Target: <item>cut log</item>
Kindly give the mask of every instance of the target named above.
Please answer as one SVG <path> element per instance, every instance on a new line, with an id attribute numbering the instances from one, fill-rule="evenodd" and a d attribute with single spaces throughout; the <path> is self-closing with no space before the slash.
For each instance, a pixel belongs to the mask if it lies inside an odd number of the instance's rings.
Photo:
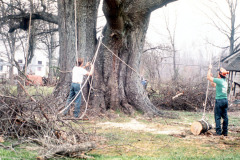
<path id="1" fill-rule="evenodd" d="M 173 97 L 172 96 L 172 100 L 173 100 L 178 97 L 182 95 L 183 95 L 183 93 L 179 93 Z"/>
<path id="2" fill-rule="evenodd" d="M 195 135 L 201 135 L 199 134 L 204 133 L 209 130 L 212 129 L 212 125 L 206 121 L 204 120 L 199 120 L 201 121 L 194 122 L 191 126 L 191 132 Z"/>

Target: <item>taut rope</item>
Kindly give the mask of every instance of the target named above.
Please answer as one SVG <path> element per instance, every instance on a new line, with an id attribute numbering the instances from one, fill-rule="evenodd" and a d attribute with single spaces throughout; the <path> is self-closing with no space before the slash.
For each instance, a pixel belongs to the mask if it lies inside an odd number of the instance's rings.
<path id="1" fill-rule="evenodd" d="M 206 93 L 205 101 L 203 105 L 204 105 L 204 109 L 202 119 L 203 120 L 207 118 L 205 117 L 206 115 L 205 111 L 206 113 L 206 106 L 208 97 L 209 85 L 209 79 L 208 81 Z M 211 66 L 212 56 L 212 55 L 210 55 L 210 64 Z"/>

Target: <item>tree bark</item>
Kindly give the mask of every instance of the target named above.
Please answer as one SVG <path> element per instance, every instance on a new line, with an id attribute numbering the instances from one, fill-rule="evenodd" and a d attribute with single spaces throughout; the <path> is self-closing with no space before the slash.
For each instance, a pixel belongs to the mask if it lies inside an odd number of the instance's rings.
<path id="1" fill-rule="evenodd" d="M 133 113 L 133 110 L 137 110 L 149 116 L 162 114 L 150 101 L 144 93 L 143 87 L 141 84 L 141 79 L 138 73 L 139 71 L 139 66 L 145 40 L 146 33 L 148 26 L 151 11 L 155 9 L 155 5 L 163 6 L 159 3 L 154 5 L 149 1 L 129 2 L 124 2 L 120 3 L 119 1 L 105 0 L 103 6 L 103 10 L 108 22 L 106 27 L 105 26 L 103 43 L 122 60 L 127 63 L 127 65 L 122 62 L 103 46 L 99 58 L 99 62 L 96 68 L 96 73 L 97 81 L 95 81 L 94 87 L 98 92 L 94 96 L 94 103 L 96 108 L 119 110 L 123 111 L 129 114 Z"/>
<path id="2" fill-rule="evenodd" d="M 76 1 L 77 9 L 77 33 L 75 33 L 75 13 L 74 0 L 65 0 L 61 1 L 58 1 L 59 31 L 59 35 L 60 51 L 59 55 L 60 59 L 59 58 L 60 70 L 64 71 L 60 75 L 60 80 L 56 87 L 55 94 L 62 97 L 62 96 L 66 98 L 69 91 L 69 88 L 71 81 L 72 76 L 71 71 L 76 63 L 76 57 L 75 37 L 78 33 L 77 40 L 77 56 L 85 59 L 85 62 L 91 60 L 94 55 L 95 48 L 96 42 L 96 32 L 95 27 L 96 29 L 97 10 L 99 2 L 96 0 L 86 0 Z M 69 71 L 71 72 L 64 72 Z"/>
<path id="3" fill-rule="evenodd" d="M 199 134 L 204 133 L 211 129 L 212 129 L 212 125 L 208 122 L 204 120 L 199 120 L 201 121 L 194 122 L 191 126 L 191 132 L 195 135 L 201 135 Z"/>
<path id="4" fill-rule="evenodd" d="M 140 1 L 137 2 L 129 1 L 105 0 L 103 4 L 103 10 L 107 20 L 107 24 L 104 29 L 103 33 L 104 37 L 103 42 L 114 54 L 127 63 L 127 65 L 122 62 L 102 45 L 95 67 L 96 66 L 94 77 L 94 95 L 92 95 L 94 107 L 96 110 L 103 111 L 109 109 L 125 111 L 125 113 L 132 114 L 135 109 L 150 116 L 162 114 L 154 105 L 153 105 L 145 94 L 141 84 L 141 80 L 138 74 L 141 55 L 145 41 L 146 32 L 148 27 L 151 12 L 154 10 L 176 0 Z M 74 6 L 73 1 L 68 0 L 64 1 L 58 1 L 59 6 L 59 21 L 60 43 L 60 67 L 62 71 L 70 70 L 73 68 L 75 60 L 75 49 L 74 12 Z M 78 55 L 89 60 L 93 57 L 94 49 L 96 45 L 95 32 L 97 9 L 97 1 L 91 0 L 93 1 L 77 1 L 78 24 Z M 71 73 L 62 73 L 60 77 L 60 82 L 57 87 L 57 93 L 63 93 L 66 95 L 68 92 L 69 84 L 71 81 Z"/>

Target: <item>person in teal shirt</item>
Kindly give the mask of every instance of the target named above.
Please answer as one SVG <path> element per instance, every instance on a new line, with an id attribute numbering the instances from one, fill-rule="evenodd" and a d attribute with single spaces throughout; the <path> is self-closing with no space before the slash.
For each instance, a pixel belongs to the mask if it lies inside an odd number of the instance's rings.
<path id="1" fill-rule="evenodd" d="M 228 116 L 227 114 L 228 106 L 227 91 L 228 85 L 226 81 L 226 75 L 230 73 L 223 68 L 220 68 L 219 72 L 218 73 L 218 77 L 216 78 L 212 77 L 211 71 L 212 67 L 210 64 L 207 75 L 207 79 L 210 81 L 212 86 L 216 87 L 216 92 L 214 114 L 216 126 L 216 134 L 218 135 L 222 135 L 227 136 L 228 134 Z M 223 118 L 223 124 L 221 129 L 221 127 L 221 118 Z"/>

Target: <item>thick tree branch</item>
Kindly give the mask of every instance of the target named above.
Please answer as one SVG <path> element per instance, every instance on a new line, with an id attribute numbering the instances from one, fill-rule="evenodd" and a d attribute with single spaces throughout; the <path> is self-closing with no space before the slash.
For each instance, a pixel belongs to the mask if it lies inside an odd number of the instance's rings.
<path id="1" fill-rule="evenodd" d="M 144 0 L 150 5 L 148 5 L 151 10 L 152 11 L 156 9 L 160 8 L 167 5 L 168 4 L 176 1 L 178 0 Z"/>
<path id="2" fill-rule="evenodd" d="M 143 53 L 144 53 L 151 50 L 160 50 L 169 51 L 172 49 L 168 46 L 155 46 L 157 47 L 152 47 L 144 50 Z"/>
<path id="3" fill-rule="evenodd" d="M 240 45 L 236 45 L 238 46 L 234 48 L 234 50 L 233 54 L 234 54 L 240 51 L 239 46 L 240 48 Z"/>
<path id="4" fill-rule="evenodd" d="M 18 10 L 22 13 L 24 13 L 24 10 L 23 10 L 15 5 L 10 4 L 5 2 L 1 0 L 1 3 L 6 5 L 10 7 L 11 8 L 17 9 Z"/>
<path id="5" fill-rule="evenodd" d="M 123 20 L 121 13 L 123 8 L 122 7 L 119 0 L 105 0 L 104 3 L 103 7 L 104 7 L 103 11 L 104 11 L 105 16 L 108 22 L 110 27 L 114 30 L 122 30 L 124 25 Z"/>
<path id="6" fill-rule="evenodd" d="M 119 32 L 118 34 L 122 34 L 123 32 L 124 27 L 128 26 L 131 27 L 133 21 L 137 22 L 142 20 L 142 17 L 144 17 L 149 14 L 156 9 L 160 8 L 167 4 L 178 0 L 148 0 L 128 1 L 129 2 L 118 0 L 104 0 L 103 9 L 105 15 L 109 25 L 111 29 Z"/>
<path id="7" fill-rule="evenodd" d="M 168 4 L 179 0 L 141 0 L 143 1 L 133 2 L 131 3 L 135 3 L 134 6 L 135 9 L 131 11 L 138 12 L 142 12 L 144 11 L 149 13 L 157 9 L 167 5 Z"/>
<path id="8" fill-rule="evenodd" d="M 0 18 L 1 24 L 2 25 L 8 21 L 9 19 L 14 20 L 15 20 L 19 23 L 9 29 L 9 31 L 10 33 L 15 31 L 16 29 L 20 29 L 27 30 L 29 25 L 29 23 L 30 13 L 21 13 L 17 15 L 10 15 L 3 17 Z M 58 16 L 45 12 L 37 12 L 32 14 L 32 20 L 41 20 L 46 21 L 50 23 L 58 24 Z"/>

